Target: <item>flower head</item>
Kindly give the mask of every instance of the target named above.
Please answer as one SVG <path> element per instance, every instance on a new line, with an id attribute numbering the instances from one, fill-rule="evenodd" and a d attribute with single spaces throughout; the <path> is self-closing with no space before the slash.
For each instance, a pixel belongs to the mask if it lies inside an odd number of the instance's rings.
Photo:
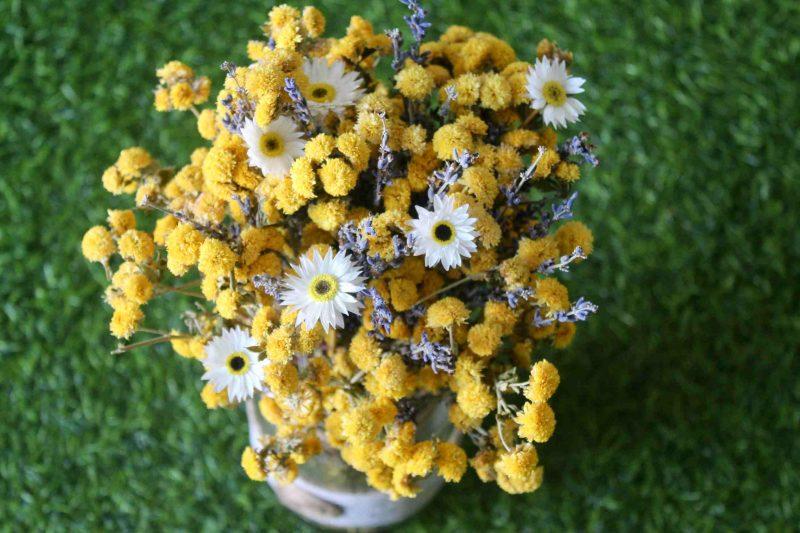
<path id="1" fill-rule="evenodd" d="M 334 256 L 330 249 L 322 258 L 316 248 L 312 259 L 302 255 L 299 263 L 292 266 L 297 275 L 290 275 L 285 282 L 285 288 L 281 294 L 281 304 L 294 307 L 298 312 L 295 325 L 305 324 L 306 329 L 311 330 L 317 323 L 321 323 L 325 332 L 332 326 L 335 330 L 344 326 L 343 317 L 348 314 L 355 314 L 364 305 L 355 298 L 356 294 L 364 289 L 361 271 L 345 252 L 339 252 Z"/>
<path id="2" fill-rule="evenodd" d="M 267 362 L 259 360 L 258 355 L 249 348 L 259 344 L 243 329 L 238 327 L 230 329 L 226 329 L 218 336 L 213 338 L 206 347 L 206 357 L 204 364 L 206 371 L 201 379 L 209 381 L 214 387 L 215 392 L 219 392 L 226 388 L 229 401 L 238 402 L 251 398 L 256 390 L 263 391 L 264 366 Z"/>
<path id="3" fill-rule="evenodd" d="M 544 122 L 547 125 L 566 127 L 568 122 L 577 122 L 579 117 L 586 109 L 582 103 L 569 95 L 581 93 L 585 90 L 581 87 L 586 81 L 582 78 L 568 76 L 565 63 L 560 60 L 550 60 L 547 56 L 537 60 L 534 66 L 529 70 L 527 88 L 532 108 L 542 111 Z"/>
<path id="4" fill-rule="evenodd" d="M 284 116 L 279 116 L 264 128 L 257 125 L 255 121 L 247 119 L 242 129 L 242 136 L 248 148 L 247 154 L 250 166 L 259 168 L 264 175 L 271 175 L 282 178 L 288 174 L 292 163 L 295 159 L 303 155 L 305 142 L 302 138 L 303 134 L 294 121 Z"/>
<path id="5" fill-rule="evenodd" d="M 477 219 L 469 217 L 468 206 L 464 204 L 456 209 L 452 197 L 445 195 L 435 195 L 433 201 L 433 211 L 429 211 L 421 206 L 416 206 L 418 218 L 409 221 L 413 229 L 409 232 L 413 242 L 414 255 L 425 255 L 425 266 L 432 267 L 441 263 L 445 270 L 462 265 L 462 257 L 470 257 L 477 247 L 474 241 L 477 235 L 475 228 Z"/>
<path id="6" fill-rule="evenodd" d="M 337 60 L 329 64 L 325 58 L 312 58 L 305 61 L 303 65 L 303 70 L 309 81 L 308 85 L 304 92 L 312 115 L 323 117 L 330 111 L 339 114 L 343 111 L 345 107 L 356 103 L 364 93 L 361 81 L 357 73 L 350 71 L 345 71 L 345 65 L 343 61 Z"/>

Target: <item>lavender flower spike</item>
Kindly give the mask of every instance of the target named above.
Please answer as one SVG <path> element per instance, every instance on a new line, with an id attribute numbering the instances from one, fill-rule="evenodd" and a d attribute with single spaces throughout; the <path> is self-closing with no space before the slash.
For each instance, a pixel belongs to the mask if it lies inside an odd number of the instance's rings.
<path id="1" fill-rule="evenodd" d="M 295 115 L 299 121 L 308 126 L 311 122 L 311 118 L 307 102 L 301 93 L 294 78 L 290 77 L 285 77 L 285 90 L 292 101 Z"/>
<path id="2" fill-rule="evenodd" d="M 427 333 L 423 332 L 419 343 L 415 343 L 411 345 L 410 356 L 413 360 L 420 361 L 431 366 L 432 370 L 437 374 L 440 370 L 448 373 L 454 373 L 455 361 L 449 346 L 430 341 L 428 337 Z"/>

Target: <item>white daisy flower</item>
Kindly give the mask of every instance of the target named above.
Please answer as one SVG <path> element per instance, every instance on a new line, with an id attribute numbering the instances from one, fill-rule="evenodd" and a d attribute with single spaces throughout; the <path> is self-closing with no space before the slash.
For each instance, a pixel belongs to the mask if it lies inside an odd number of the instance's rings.
<path id="1" fill-rule="evenodd" d="M 263 368 L 267 361 L 260 361 L 257 353 L 249 349 L 258 344 L 246 331 L 238 327 L 223 330 L 221 335 L 214 337 L 205 348 L 206 357 L 203 361 L 206 371 L 201 379 L 210 381 L 217 393 L 226 388 L 230 402 L 238 402 L 251 398 L 256 390 L 262 391 L 264 374 Z"/>
<path id="2" fill-rule="evenodd" d="M 259 168 L 265 176 L 285 177 L 289 172 L 292 162 L 303 155 L 305 142 L 302 131 L 293 120 L 284 116 L 279 116 L 262 129 L 252 119 L 247 119 L 241 131 L 241 135 L 248 147 L 247 153 L 250 166 Z"/>
<path id="3" fill-rule="evenodd" d="M 307 330 L 312 329 L 319 321 L 326 332 L 330 326 L 336 329 L 344 326 L 343 317 L 348 314 L 356 314 L 364 305 L 353 296 L 364 289 L 365 278 L 361 276 L 360 268 L 354 264 L 347 254 L 341 251 L 334 256 L 330 250 L 322 258 L 316 249 L 312 260 L 305 255 L 301 256 L 300 262 L 292 267 L 297 275 L 288 275 L 285 284 L 285 288 L 281 293 L 281 304 L 294 307 L 298 311 L 296 326 L 304 323 Z"/>
<path id="4" fill-rule="evenodd" d="M 329 65 L 326 58 L 312 58 L 306 60 L 303 65 L 303 70 L 310 82 L 304 92 L 310 111 L 315 117 L 324 117 L 330 111 L 339 114 L 343 112 L 346 106 L 355 104 L 365 92 L 362 86 L 362 81 L 356 72 L 345 70 L 345 63 L 339 59 Z"/>
<path id="5" fill-rule="evenodd" d="M 551 61 L 547 56 L 537 60 L 534 66 L 529 70 L 527 88 L 531 101 L 531 108 L 542 111 L 544 123 L 548 125 L 566 127 L 568 122 L 577 122 L 579 117 L 586 109 L 582 103 L 569 95 L 581 93 L 585 90 L 581 86 L 586 82 L 583 78 L 568 76 L 566 69 L 566 64 L 560 60 Z"/>
<path id="6" fill-rule="evenodd" d="M 441 262 L 445 270 L 462 265 L 462 257 L 470 257 L 477 247 L 474 241 L 477 235 L 475 228 L 476 218 L 469 218 L 468 205 L 463 205 L 455 209 L 453 197 L 437 194 L 434 198 L 434 208 L 432 212 L 420 206 L 416 206 L 418 218 L 409 221 L 413 229 L 409 232 L 412 239 L 414 255 L 425 255 L 425 267 L 432 267 Z"/>

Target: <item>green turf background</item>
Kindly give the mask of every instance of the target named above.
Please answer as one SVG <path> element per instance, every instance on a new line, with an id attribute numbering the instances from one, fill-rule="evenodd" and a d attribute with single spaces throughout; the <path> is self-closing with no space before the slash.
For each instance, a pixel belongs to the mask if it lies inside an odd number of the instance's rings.
<path id="1" fill-rule="evenodd" d="M 548 36 L 576 53 L 575 72 L 587 78 L 585 129 L 593 132 L 604 164 L 583 179 L 578 214 L 596 230 L 596 254 L 573 272 L 572 291 L 600 304 L 601 313 L 579 332 L 574 348 L 555 357 L 563 381 L 554 402 L 559 424 L 554 438 L 539 450 L 547 469 L 545 486 L 533 495 L 512 497 L 468 474 L 461 485 L 447 487 L 432 507 L 404 526 L 404 531 L 631 530 L 781 529 L 796 526 L 800 518 L 800 366 L 796 354 L 800 340 L 799 136 L 800 9 L 796 0 L 748 1 L 584 0 L 547 1 L 428 0 L 436 33 L 449 23 L 467 24 L 511 40 L 522 58 L 532 58 L 538 39 Z M 79 241 L 86 228 L 103 220 L 107 205 L 124 205 L 104 192 L 98 176 L 124 146 L 144 145 L 163 161 L 182 163 L 199 140 L 191 116 L 155 113 L 150 106 L 155 67 L 172 58 L 182 59 L 219 83 L 221 60 L 243 61 L 245 40 L 256 37 L 270 4 L 262 1 L 0 1 L 0 529 L 73 529 L 300 530 L 307 527 L 278 506 L 265 487 L 246 482 L 237 463 L 246 438 L 243 412 L 207 412 L 198 399 L 200 368 L 163 348 L 112 358 L 113 341 L 105 331 L 110 312 L 101 304 L 102 274 L 80 258 Z M 351 12 L 371 18 L 379 29 L 401 24 L 402 9 L 393 2 L 324 0 L 317 4 L 329 14 L 329 34 L 341 32 Z"/>

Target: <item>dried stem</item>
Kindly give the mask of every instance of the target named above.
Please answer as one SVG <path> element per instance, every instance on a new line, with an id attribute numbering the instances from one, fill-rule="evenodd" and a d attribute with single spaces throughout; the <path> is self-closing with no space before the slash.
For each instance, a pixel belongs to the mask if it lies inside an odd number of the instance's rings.
<path id="1" fill-rule="evenodd" d="M 121 354 L 133 350 L 137 348 L 149 346 L 161 343 L 169 342 L 174 339 L 185 338 L 190 337 L 187 335 L 172 335 L 170 334 L 127 345 L 119 345 L 116 350 L 112 351 L 112 355 Z"/>
<path id="2" fill-rule="evenodd" d="M 456 287 L 471 281 L 478 279 L 488 273 L 494 271 L 498 267 L 494 267 L 488 271 L 477 274 L 469 275 L 438 290 L 416 301 L 414 305 L 418 305 L 435 297 Z"/>

